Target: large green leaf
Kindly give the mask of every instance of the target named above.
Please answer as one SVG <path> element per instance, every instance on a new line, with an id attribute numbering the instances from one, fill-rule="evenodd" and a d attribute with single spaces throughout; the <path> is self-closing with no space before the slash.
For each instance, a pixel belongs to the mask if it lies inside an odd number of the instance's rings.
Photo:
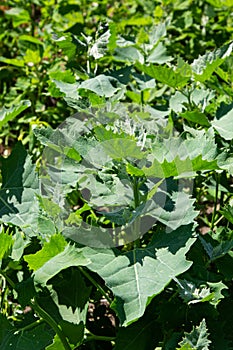
<path id="1" fill-rule="evenodd" d="M 228 112 L 220 117 L 220 119 L 214 119 L 212 122 L 212 126 L 217 130 L 221 137 L 222 137 L 226 140 L 232 140 L 233 138 L 233 108 L 231 108 Z"/>
<path id="2" fill-rule="evenodd" d="M 102 74 L 93 78 L 86 80 L 80 84 L 79 89 L 86 89 L 95 92 L 97 95 L 106 97 L 110 97 L 114 95 L 115 93 L 121 89 L 121 85 L 118 80 L 110 76 L 107 76 Z"/>
<path id="3" fill-rule="evenodd" d="M 231 156 L 223 160 L 221 158 L 218 162 L 218 166 L 222 169 L 226 170 L 228 172 L 232 175 L 233 175 L 233 157 Z"/>
<path id="4" fill-rule="evenodd" d="M 78 83 L 69 83 L 61 81 L 54 79 L 53 78 L 50 84 L 50 93 L 55 97 L 65 96 L 64 97 L 64 98 L 68 105 L 69 104 L 74 105 L 79 101 L 80 97 L 78 91 L 77 91 L 80 84 Z M 57 89 L 58 89 L 60 91 L 60 95 L 58 94 L 57 93 Z M 56 88 L 58 88 L 56 89 L 54 90 L 53 84 L 55 84 Z"/>
<path id="5" fill-rule="evenodd" d="M 29 107 L 30 107 L 31 103 L 29 100 L 21 100 L 17 106 L 13 106 L 8 109 L 4 107 L 2 108 L 4 109 L 0 110 L 0 128 L 5 124 L 10 121 L 14 119 L 22 112 Z"/>
<path id="6" fill-rule="evenodd" d="M 144 314 L 146 306 L 155 295 L 159 294 L 174 277 L 184 272 L 190 267 L 192 263 L 186 260 L 185 256 L 196 239 L 192 238 L 192 228 L 184 225 L 182 228 L 167 234 L 163 232 L 157 235 L 154 244 L 144 249 L 135 249 L 129 252 L 122 254 L 111 249 L 98 249 L 84 248 L 83 252 L 86 257 L 92 261 L 88 267 L 99 274 L 105 281 L 107 285 L 112 291 L 116 299 L 114 307 L 120 319 L 121 323 L 125 326 L 135 321 Z"/>
<path id="7" fill-rule="evenodd" d="M 172 176 L 176 176 L 188 173 L 204 170 L 218 169 L 217 160 L 217 148 L 215 142 L 213 130 L 209 129 L 207 133 L 203 130 L 198 130 L 192 129 L 186 126 L 184 137 L 181 136 L 177 138 L 175 137 L 161 140 L 157 139 L 152 145 L 152 151 L 148 158 L 148 160 L 153 164 L 148 167 L 144 166 L 143 170 L 146 175 L 149 176 L 164 178 Z"/>
<path id="8" fill-rule="evenodd" d="M 186 85 L 190 78 L 190 75 L 182 74 L 184 73 L 178 70 L 175 70 L 166 66 L 156 66 L 151 64 L 148 66 L 137 63 L 137 67 L 142 71 L 148 75 L 154 78 L 162 83 L 174 88 L 182 87 Z"/>
<path id="9" fill-rule="evenodd" d="M 180 115 L 185 119 L 191 121 L 200 125 L 206 126 L 210 126 L 210 124 L 207 118 L 204 113 L 201 112 L 197 110 L 192 110 L 194 111 L 186 111 Z"/>
<path id="10" fill-rule="evenodd" d="M 38 301 L 40 305 L 57 323 L 61 328 L 66 337 L 69 339 L 69 343 L 78 345 L 82 342 L 84 335 L 84 326 L 86 321 L 89 299 L 92 288 L 86 285 L 84 278 L 79 270 L 70 268 L 60 273 L 60 275 L 52 280 L 52 286 L 49 286 L 50 295 L 48 296 L 39 298 Z"/>
<path id="11" fill-rule="evenodd" d="M 35 284 L 45 285 L 49 279 L 53 277 L 61 271 L 71 266 L 85 266 L 89 264 L 89 260 L 82 254 L 81 250 L 77 249 L 73 246 L 67 245 L 64 250 L 60 253 L 54 256 L 43 264 L 41 267 L 34 272 L 34 278 Z M 47 252 L 45 252 L 46 256 L 47 258 Z M 26 260 L 26 255 L 24 259 Z"/>
<path id="12" fill-rule="evenodd" d="M 138 146 L 137 145 L 136 141 L 128 138 L 113 138 L 115 139 L 107 140 L 101 143 L 99 151 L 100 149 L 104 150 L 101 152 L 105 153 L 113 159 L 123 159 L 123 160 L 128 157 L 131 158 L 141 159 L 145 157 L 145 153 L 141 151 L 140 147 Z M 98 151 L 98 146 L 97 148 L 97 153 Z"/>
<path id="13" fill-rule="evenodd" d="M 187 225 L 193 222 L 198 213 L 199 212 L 194 210 L 193 204 L 195 200 L 190 198 L 190 196 L 185 193 L 181 192 L 174 192 L 171 197 L 171 200 L 175 207 L 170 211 L 166 210 L 162 208 L 157 208 L 153 209 L 153 203 L 152 205 L 152 209 L 147 212 L 153 217 L 154 217 L 161 222 L 171 229 L 174 230 L 183 225 Z"/>
<path id="14" fill-rule="evenodd" d="M 50 240 L 49 242 L 45 242 L 43 248 L 34 254 L 24 255 L 24 259 L 28 264 L 29 268 L 35 271 L 42 267 L 45 263 L 58 254 L 64 251 L 65 246 L 66 247 L 67 243 L 62 235 L 58 235 L 51 236 Z"/>
<path id="15" fill-rule="evenodd" d="M 195 80 L 202 82 L 204 82 L 209 79 L 214 72 L 232 52 L 233 46 L 233 42 L 230 42 L 230 43 L 223 46 L 211 52 L 208 52 L 202 56 L 199 56 L 199 58 L 194 60 L 191 66 L 194 74 Z"/>
<path id="16" fill-rule="evenodd" d="M 38 180 L 35 168 L 32 164 L 31 160 L 21 143 L 18 143 L 13 150 L 11 155 L 7 159 L 1 158 L 0 160 L 2 168 L 2 187 L 0 190 L 0 215 L 1 221 L 14 224 L 26 230 L 30 228 L 36 231 L 37 227 L 38 211 L 38 205 L 36 197 L 36 193 L 38 192 Z"/>
<path id="17" fill-rule="evenodd" d="M 122 47 L 117 47 L 115 51 L 114 58 L 115 60 L 123 62 L 127 62 L 134 63 L 138 61 L 143 63 L 144 62 L 144 58 L 141 52 L 135 47 L 133 47 L 133 44 L 128 46 Z"/>
<path id="18" fill-rule="evenodd" d="M 167 51 L 163 44 L 161 42 L 156 45 L 150 53 L 150 55 L 146 58 L 147 62 L 152 63 L 162 64 L 171 60 L 172 59 L 170 55 L 169 57 L 167 54 Z"/>

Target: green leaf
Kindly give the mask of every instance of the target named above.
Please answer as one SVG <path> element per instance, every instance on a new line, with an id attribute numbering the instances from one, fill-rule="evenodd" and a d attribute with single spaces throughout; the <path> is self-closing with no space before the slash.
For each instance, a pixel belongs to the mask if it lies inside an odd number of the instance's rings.
<path id="1" fill-rule="evenodd" d="M 220 159 L 218 161 L 218 167 L 219 165 L 220 169 L 222 169 L 226 170 L 229 174 L 233 175 L 233 157 L 230 157 L 226 158 L 224 160 Z"/>
<path id="2" fill-rule="evenodd" d="M 224 62 L 225 58 L 229 56 L 232 52 L 233 46 L 233 42 L 231 42 L 211 52 L 209 52 L 201 56 L 200 55 L 198 59 L 195 59 L 191 65 L 195 80 L 197 81 L 204 82 L 209 79 L 210 79 L 211 76 L 220 65 Z"/>
<path id="3" fill-rule="evenodd" d="M 191 262 L 186 260 L 185 255 L 189 250 L 195 239 L 191 238 L 192 232 L 189 228 L 184 226 L 180 231 L 174 231 L 168 234 L 164 233 L 156 235 L 155 244 L 145 249 L 138 249 L 122 254 L 110 249 L 98 249 L 84 248 L 83 252 L 86 257 L 92 261 L 88 268 L 98 273 L 105 281 L 107 285 L 112 291 L 117 300 L 114 307 L 121 321 L 124 326 L 128 325 L 143 315 L 147 304 L 151 301 L 153 297 L 161 292 L 165 287 L 174 277 L 187 270 L 191 266 Z"/>
<path id="4" fill-rule="evenodd" d="M 12 65 L 18 67 L 23 67 L 24 65 L 24 60 L 21 58 L 6 58 L 1 56 L 0 58 L 0 62 L 4 62 L 4 63 Z"/>
<path id="5" fill-rule="evenodd" d="M 22 232 L 21 232 L 17 230 L 13 237 L 14 241 L 12 249 L 11 258 L 14 260 L 19 261 L 21 258 L 23 254 L 25 248 L 28 244 L 28 239 L 24 239 L 23 236 Z"/>
<path id="6" fill-rule="evenodd" d="M 60 253 L 54 256 L 48 260 L 38 269 L 34 272 L 34 278 L 35 284 L 45 285 L 49 279 L 53 277 L 61 271 L 71 266 L 85 266 L 89 264 L 89 259 L 85 258 L 81 251 L 82 250 L 77 249 L 73 246 L 69 245 L 67 245 L 64 250 Z"/>
<path id="7" fill-rule="evenodd" d="M 108 48 L 108 44 L 111 36 L 110 30 L 108 30 L 96 39 L 94 43 L 90 49 L 89 54 L 95 58 L 96 59 L 98 59 L 104 56 Z"/>
<path id="8" fill-rule="evenodd" d="M 137 15 L 136 16 L 132 16 L 131 18 L 124 20 L 123 20 L 119 22 L 119 26 L 123 27 L 128 26 L 147 26 L 151 24 L 152 22 L 152 18 L 149 16 L 145 16 L 145 15 L 141 17 Z"/>
<path id="9" fill-rule="evenodd" d="M 170 97 L 170 108 L 176 112 L 182 112 L 183 110 L 187 110 L 187 106 L 191 105 L 190 104 L 190 103 L 198 107 L 198 111 L 196 107 L 194 107 L 195 115 L 197 112 L 197 110 L 200 114 L 200 110 L 205 110 L 205 109 L 209 104 L 211 100 L 215 97 L 215 93 L 211 90 L 207 89 L 205 89 L 202 87 L 198 87 L 191 91 L 185 92 L 176 91 L 176 93 Z M 189 95 L 189 100 L 187 94 L 187 92 Z M 197 118 L 195 122 L 198 122 Z M 192 114 L 192 111 L 188 111 L 191 112 Z"/>
<path id="10" fill-rule="evenodd" d="M 62 49 L 65 55 L 67 55 L 69 59 L 73 59 L 75 57 L 77 50 L 79 50 L 79 54 L 85 50 L 86 50 L 86 44 L 82 42 L 73 35 L 74 34 L 68 33 L 63 34 L 65 35 L 60 35 L 54 34 L 53 37 L 54 41 L 56 42 L 60 49 Z"/>
<path id="11" fill-rule="evenodd" d="M 63 82 L 72 84 L 75 83 L 75 78 L 72 72 L 69 69 L 65 71 L 55 71 L 49 72 L 49 76 L 51 80 L 54 79 L 58 81 L 62 81 Z"/>
<path id="12" fill-rule="evenodd" d="M 197 111 L 193 110 L 195 111 L 187 111 L 181 114 L 180 115 L 185 119 L 191 121 L 200 125 L 206 126 L 210 126 L 210 124 L 207 118 L 204 113 Z"/>
<path id="13" fill-rule="evenodd" d="M 142 159 L 145 155 L 145 153 L 141 151 L 140 147 L 137 144 L 135 140 L 133 140 L 125 138 L 116 138 L 114 139 L 105 141 L 101 143 L 101 147 L 105 153 L 113 159 L 124 159 L 128 157 L 138 159 Z"/>
<path id="14" fill-rule="evenodd" d="M 164 22 L 160 23 L 159 24 L 155 26 L 155 24 L 152 28 L 149 34 L 149 40 L 150 44 L 155 45 L 164 37 L 165 37 L 167 32 L 166 29 L 167 26 L 169 21 Z"/>
<path id="15" fill-rule="evenodd" d="M 118 138 L 122 138 L 122 139 L 126 138 L 130 139 L 130 136 L 125 133 L 115 133 L 111 130 L 107 130 L 104 126 L 97 126 L 94 128 L 94 132 L 96 137 L 99 141 L 105 141 L 114 139 Z M 133 137 L 132 138 L 133 140 Z"/>
<path id="16" fill-rule="evenodd" d="M 198 215 L 198 211 L 194 210 L 194 206 L 193 205 L 195 200 L 190 198 L 188 194 L 181 192 L 174 192 L 171 197 L 171 199 L 174 204 L 173 210 L 169 211 L 159 207 L 160 208 L 153 209 L 153 204 L 151 209 L 152 210 L 148 209 L 148 213 L 155 218 L 168 227 L 174 230 L 183 225 L 187 225 L 193 222 L 194 218 Z"/>
<path id="17" fill-rule="evenodd" d="M 116 61 L 133 63 L 138 62 L 144 63 L 144 58 L 140 51 L 135 47 L 133 47 L 133 43 L 132 42 L 132 46 L 121 47 L 117 47 L 114 54 L 114 58 Z"/>
<path id="18" fill-rule="evenodd" d="M 44 324 L 35 327 L 30 330 L 18 331 L 17 329 L 9 330 L 5 335 L 0 345 L 0 350 L 12 349 L 13 350 L 31 350 L 29 349 L 38 350 L 42 350 L 51 343 L 53 336 L 53 332 Z"/>
<path id="19" fill-rule="evenodd" d="M 21 100 L 17 106 L 12 106 L 12 107 L 8 109 L 4 107 L 2 108 L 4 109 L 0 110 L 0 128 L 8 122 L 14 119 L 21 113 L 29 107 L 31 106 L 31 102 L 27 100 Z"/>
<path id="20" fill-rule="evenodd" d="M 53 288 L 51 294 L 53 302 L 55 303 L 58 309 L 60 315 L 60 319 L 58 322 L 62 329 L 64 333 L 68 338 L 70 343 L 77 345 L 80 345 L 83 339 L 84 335 L 84 326 L 86 322 L 87 313 L 88 309 L 89 299 L 92 288 L 86 284 L 81 272 L 77 269 L 70 269 L 62 273 L 62 280 L 58 279 L 56 284 L 56 279 L 53 280 Z M 69 293 L 64 293 L 65 289 L 69 291 Z"/>
<path id="21" fill-rule="evenodd" d="M 55 222 L 54 222 L 50 219 L 45 216 L 44 217 L 41 213 L 38 218 L 38 232 L 42 233 L 41 234 L 41 237 L 45 239 L 48 237 L 50 237 L 57 232 L 57 229 L 55 223 L 57 224 L 56 220 Z"/>
<path id="22" fill-rule="evenodd" d="M 66 247 L 67 243 L 63 236 L 59 234 L 58 234 L 51 236 L 51 237 L 49 242 L 45 242 L 43 247 L 41 250 L 34 254 L 26 255 L 24 256 L 24 260 L 28 263 L 29 269 L 31 269 L 35 271 L 42 267 L 47 261 L 54 257 L 58 254 L 64 251 L 65 247 Z"/>
<path id="23" fill-rule="evenodd" d="M 211 289 L 212 293 L 213 293 L 213 297 L 211 301 L 210 302 L 212 305 L 217 306 L 221 300 L 222 299 L 224 299 L 224 295 L 222 293 L 223 290 L 228 288 L 224 283 L 220 281 L 221 282 L 207 282 L 207 283 Z"/>
<path id="24" fill-rule="evenodd" d="M 196 348 L 194 348 L 189 344 L 185 344 L 183 345 L 179 348 L 177 349 L 180 350 L 196 350 Z"/>
<path id="25" fill-rule="evenodd" d="M 36 292 L 33 281 L 32 277 L 28 277 L 30 278 L 20 281 L 22 282 L 17 283 L 15 289 L 17 293 L 17 299 L 23 308 L 24 307 L 28 306 L 31 301 L 36 294 Z"/>
<path id="26" fill-rule="evenodd" d="M 179 344 L 180 346 L 189 345 L 191 346 L 191 349 L 200 350 L 210 350 L 209 346 L 211 342 L 208 338 L 208 331 L 206 325 L 205 319 L 203 319 L 200 324 L 199 326 L 193 328 L 193 330 L 189 333 L 185 333 L 185 337 L 183 339 Z M 181 346 L 180 348 L 176 348 L 178 349 L 181 350 Z"/>
<path id="27" fill-rule="evenodd" d="M 12 331 L 13 327 L 9 321 L 6 316 L 1 313 L 0 316 L 0 343 L 1 345 L 2 341 L 4 338 L 5 333 Z"/>
<path id="28" fill-rule="evenodd" d="M 167 55 L 167 51 L 163 44 L 161 43 L 162 42 L 158 43 L 150 53 L 146 60 L 149 63 L 153 63 L 162 64 L 172 60 L 172 57 Z"/>
<path id="29" fill-rule="evenodd" d="M 162 178 L 168 178 L 172 176 L 177 177 L 175 176 L 183 177 L 193 175 L 193 172 L 205 170 L 218 169 L 217 160 L 209 161 L 203 159 L 201 155 L 191 160 L 188 158 L 181 160 L 178 156 L 171 162 L 164 160 L 162 164 L 156 159 L 153 160 L 153 164 L 148 168 L 143 166 L 143 170 L 146 176 L 150 176 Z"/>
<path id="30" fill-rule="evenodd" d="M 144 176 L 144 172 L 140 169 L 132 165 L 133 164 L 128 163 L 126 166 L 126 170 L 128 174 L 135 176 L 140 177 Z"/>
<path id="31" fill-rule="evenodd" d="M 60 339 L 56 334 L 53 340 L 53 343 L 46 347 L 45 350 L 61 350 L 63 347 L 63 345 Z"/>
<path id="32" fill-rule="evenodd" d="M 35 50 L 27 49 L 25 55 L 24 54 L 24 59 L 25 63 L 27 63 L 29 65 L 34 66 L 32 65 L 37 65 L 39 64 L 41 60 L 41 56 L 39 50 Z"/>
<path id="33" fill-rule="evenodd" d="M 177 157 L 171 162 L 167 162 L 169 161 L 165 160 L 161 163 L 156 159 L 153 160 L 153 164 L 149 167 L 143 167 L 142 171 L 143 170 L 146 176 L 151 176 L 161 178 L 169 178 L 169 177 L 181 175 L 185 173 L 191 173 L 193 170 L 191 159 L 187 158 L 184 160 L 179 160 L 181 159 Z"/>
<path id="34" fill-rule="evenodd" d="M 155 88 L 155 80 L 148 76 L 149 75 L 144 74 L 140 74 L 134 73 L 133 76 L 138 85 L 138 87 L 141 91 L 149 89 Z"/>
<path id="35" fill-rule="evenodd" d="M 77 90 L 78 90 L 80 84 L 78 83 L 68 83 L 56 80 L 57 79 L 52 79 L 52 81 L 62 94 L 67 103 L 69 104 L 69 102 L 76 103 L 80 98 L 80 96 Z M 57 97 L 56 95 L 55 97 Z"/>
<path id="36" fill-rule="evenodd" d="M 22 24 L 31 22 L 30 21 L 30 16 L 28 11 L 22 8 L 16 7 L 14 7 L 10 9 L 5 11 L 6 15 L 12 18 L 13 22 L 13 26 L 16 27 L 20 26 Z"/>
<path id="37" fill-rule="evenodd" d="M 206 241 L 203 237 L 199 236 L 199 238 L 203 246 L 211 261 L 213 261 L 222 257 L 228 253 L 230 252 L 233 247 L 233 241 L 231 240 L 222 241 L 219 243 L 215 245 L 213 245 L 209 242 Z"/>
<path id="38" fill-rule="evenodd" d="M 220 210 L 220 212 L 227 220 L 233 224 L 233 207 L 229 205 L 226 205 L 223 210 Z"/>
<path id="39" fill-rule="evenodd" d="M 210 292 L 210 288 L 204 287 L 198 287 L 192 282 L 184 280 L 177 280 L 177 281 L 179 288 L 179 294 L 182 299 L 188 304 L 194 304 L 202 302 L 208 302 L 212 301 L 214 297 L 214 293 Z"/>
<path id="40" fill-rule="evenodd" d="M 11 248 L 13 244 L 13 239 L 11 234 L 10 236 L 8 229 L 5 233 L 3 229 L 0 234 L 0 260 L 4 258 L 5 254 L 7 254 Z"/>
<path id="41" fill-rule="evenodd" d="M 146 176 L 151 176 L 165 178 L 172 176 L 183 176 L 192 175 L 192 172 L 204 170 L 218 169 L 217 160 L 217 148 L 215 142 L 213 129 L 209 129 L 206 133 L 205 130 L 197 130 L 184 126 L 185 132 L 187 132 L 184 139 L 183 137 L 164 139 L 160 140 L 156 139 L 152 145 L 152 151 L 148 158 L 148 159 L 152 164 L 151 166 L 142 168 Z"/>
<path id="42" fill-rule="evenodd" d="M 41 144 L 46 146 L 50 143 L 52 142 L 52 135 L 54 134 L 54 130 L 52 128 L 48 127 L 40 127 L 33 129 L 33 132 L 38 140 L 42 143 Z"/>
<path id="43" fill-rule="evenodd" d="M 20 41 L 25 41 L 38 45 L 42 46 L 44 45 L 42 41 L 37 38 L 30 35 L 20 35 L 19 40 Z"/>
<path id="44" fill-rule="evenodd" d="M 112 77 L 101 74 L 102 75 L 99 75 L 94 78 L 89 79 L 85 81 L 80 84 L 79 89 L 86 89 L 95 92 L 97 95 L 107 97 L 112 97 L 115 93 L 121 89 L 121 85 L 118 80 Z"/>
<path id="45" fill-rule="evenodd" d="M 52 278 L 48 287 L 43 290 L 47 290 L 47 294 L 40 294 L 37 301 L 40 306 L 57 324 L 70 343 L 76 345 L 76 347 L 82 343 L 83 339 L 86 320 L 90 295 L 92 288 L 86 285 L 84 277 L 79 269 L 71 267 L 60 272 L 59 275 Z M 54 347 L 57 341 L 54 341 Z M 52 344 L 51 347 L 53 349 Z M 72 350 L 73 346 L 71 346 Z"/>
<path id="46" fill-rule="evenodd" d="M 35 168 L 32 164 L 31 160 L 21 143 L 17 143 L 11 154 L 8 158 L 1 158 L 0 160 L 2 168 L 2 187 L 0 190 L 0 220 L 6 223 L 11 223 L 22 228 L 24 230 L 31 234 L 31 229 L 37 232 L 38 204 L 36 198 L 36 194 L 38 191 L 38 180 Z"/>
<path id="47" fill-rule="evenodd" d="M 217 131 L 220 135 L 222 137 L 226 140 L 232 140 L 233 136 L 233 108 L 231 108 L 227 113 L 220 117 L 220 119 L 214 119 L 211 124 Z"/>
<path id="48" fill-rule="evenodd" d="M 178 69 L 177 71 L 172 68 L 170 68 L 166 66 L 156 66 L 151 64 L 148 66 L 137 63 L 137 67 L 142 71 L 148 75 L 154 78 L 162 83 L 174 88 L 178 88 L 182 87 L 186 85 L 190 78 L 190 75 L 183 75 Z"/>

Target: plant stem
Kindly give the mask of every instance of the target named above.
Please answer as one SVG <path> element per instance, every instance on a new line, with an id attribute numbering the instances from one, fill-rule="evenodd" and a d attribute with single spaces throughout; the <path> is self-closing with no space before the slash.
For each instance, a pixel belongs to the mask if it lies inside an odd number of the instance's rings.
<path id="1" fill-rule="evenodd" d="M 9 278 L 11 277 L 8 277 L 6 273 L 2 270 L 0 270 L 0 273 L 5 279 L 14 290 L 15 288 L 15 283 Z"/>
<path id="2" fill-rule="evenodd" d="M 212 216 L 211 225 L 211 230 L 213 231 L 215 224 L 215 218 L 217 210 L 218 193 L 219 191 L 219 174 L 216 174 L 216 181 L 215 196 L 214 208 Z"/>
<path id="3" fill-rule="evenodd" d="M 84 343 L 87 342 L 96 340 L 99 341 L 115 341 L 115 337 L 101 336 L 95 335 L 91 333 L 90 333 L 86 335 L 86 340 L 85 338 Z"/>
<path id="4" fill-rule="evenodd" d="M 112 303 L 112 300 L 111 299 L 105 291 L 95 280 L 86 270 L 79 266 L 79 269 L 87 279 L 89 279 L 90 282 L 101 292 L 110 304 Z"/>
<path id="5" fill-rule="evenodd" d="M 41 320 L 39 320 L 28 325 L 18 331 L 18 332 L 23 331 L 27 329 L 33 328 L 37 324 L 43 322 L 43 321 L 48 323 L 54 330 L 60 339 L 63 345 L 65 350 L 72 350 L 66 339 L 66 338 L 62 331 L 50 315 L 45 311 L 41 308 L 36 300 L 36 298 L 34 298 L 29 304 L 36 312 L 41 318 Z M 15 283 L 7 276 L 5 272 L 1 270 L 0 272 L 13 289 L 15 289 Z"/>
<path id="6" fill-rule="evenodd" d="M 133 185 L 134 201 L 134 205 L 135 209 L 140 205 L 140 201 L 139 188 L 140 187 L 138 178 L 134 176 L 133 181 Z M 133 228 L 134 232 L 133 233 L 133 237 L 137 237 L 137 238 L 134 242 L 134 249 L 140 247 L 140 239 L 138 238 L 140 235 L 139 230 L 140 232 L 140 218 L 136 218 L 136 219 L 134 222 Z"/>
<path id="7" fill-rule="evenodd" d="M 133 179 L 133 184 L 134 200 L 134 204 L 135 210 L 139 205 L 140 204 L 139 191 L 138 180 L 135 176 Z"/>
<path id="8" fill-rule="evenodd" d="M 56 333 L 60 339 L 62 343 L 65 350 L 72 350 L 72 349 L 68 343 L 65 336 L 60 328 L 50 315 L 44 310 L 42 309 L 36 300 L 36 298 L 35 298 L 31 301 L 31 305 L 38 315 L 46 322 L 51 326 Z"/>
<path id="9" fill-rule="evenodd" d="M 26 326 L 16 331 L 15 334 L 26 331 L 27 330 L 29 330 L 39 325 L 40 324 L 45 322 L 45 320 L 41 319 L 40 319 L 36 321 L 30 324 L 29 324 Z"/>
<path id="10" fill-rule="evenodd" d="M 144 105 L 144 92 L 142 89 L 141 94 L 141 105 Z"/>

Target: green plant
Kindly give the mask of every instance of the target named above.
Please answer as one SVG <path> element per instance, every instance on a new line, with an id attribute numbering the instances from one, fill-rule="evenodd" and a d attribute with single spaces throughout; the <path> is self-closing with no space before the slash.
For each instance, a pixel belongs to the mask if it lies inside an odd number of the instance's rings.
<path id="1" fill-rule="evenodd" d="M 231 3 L 222 1 L 215 5 L 210 1 L 188 3 L 166 1 L 156 5 L 153 19 L 159 22 L 167 12 L 173 15 L 170 20 L 152 26 L 152 1 L 134 2 L 129 18 L 124 19 L 118 28 L 117 22 L 131 2 L 111 4 L 108 10 L 116 21 L 100 27 L 94 35 L 89 25 L 94 17 L 105 20 L 104 8 L 106 2 L 100 2 L 100 9 L 86 10 L 85 25 L 77 20 L 79 11 L 77 7 L 75 22 L 69 15 L 72 5 L 56 2 L 51 10 L 46 2 L 41 22 L 46 26 L 46 16 L 51 11 L 57 33 L 53 40 L 62 51 L 43 73 L 42 88 L 31 101 L 33 69 L 28 73 L 25 63 L 21 68 L 19 76 L 26 75 L 30 82 L 26 93 L 19 96 L 17 105 L 1 110 L 0 126 L 6 127 L 3 135 L 8 135 L 20 113 L 31 118 L 33 126 L 29 134 L 35 149 L 28 147 L 27 138 L 21 137 L 25 146 L 20 141 L 12 146 L 12 153 L 1 157 L 0 215 L 2 224 L 0 238 L 1 284 L 0 349 L 72 349 L 156 350 L 161 349 L 233 349 L 233 341 L 231 329 L 232 285 L 232 173 L 232 105 L 231 76 L 232 45 L 226 29 L 224 36 L 227 42 L 216 49 L 214 39 L 207 41 L 208 34 L 197 23 L 200 9 L 204 8 L 210 19 L 206 26 L 210 26 L 217 13 L 223 19 L 212 30 L 220 31 L 226 20 L 223 9 L 231 13 Z M 47 120 L 41 111 L 38 123 L 34 117 L 35 109 L 26 115 L 27 110 L 45 98 L 53 98 L 56 103 Z M 30 22 L 27 12 L 39 5 L 31 2 L 29 8 L 9 16 L 15 16 L 15 27 L 22 31 L 20 20 Z M 175 26 L 180 33 L 185 27 L 184 36 L 178 37 L 173 52 L 171 36 Z M 215 47 L 212 51 L 193 56 L 194 51 L 200 49 L 200 35 L 206 48 Z M 45 64 L 42 57 L 38 67 L 38 80 Z M 186 36 L 192 36 L 188 49 L 183 41 Z M 33 22 L 28 30 L 35 35 L 37 26 Z M 84 35 L 75 27 L 75 23 L 83 24 Z M 65 111 L 62 117 L 52 119 L 53 112 L 59 113 Z M 46 45 L 53 43 L 50 35 L 46 32 Z M 137 8 L 137 20 L 144 28 L 135 27 Z M 66 118 L 71 111 L 76 111 L 77 115 Z M 58 24 L 64 14 L 64 24 Z M 190 22 L 192 13 L 195 26 Z M 66 24 L 66 33 L 61 32 Z M 11 87 L 13 96 L 15 87 Z"/>

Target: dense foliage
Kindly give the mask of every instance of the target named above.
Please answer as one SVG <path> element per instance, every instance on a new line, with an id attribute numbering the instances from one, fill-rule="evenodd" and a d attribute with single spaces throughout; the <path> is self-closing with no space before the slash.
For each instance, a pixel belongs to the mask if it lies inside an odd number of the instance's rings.
<path id="1" fill-rule="evenodd" d="M 0 79 L 2 108 L 0 112 L 1 166 L 0 211 L 0 350 L 13 349 L 58 350 L 62 349 L 111 350 L 229 350 L 233 349 L 232 323 L 233 291 L 233 197 L 232 192 L 233 158 L 232 141 L 233 135 L 232 42 L 233 0 L 143 1 L 29 0 L 0 2 L 0 34 L 1 38 Z"/>

